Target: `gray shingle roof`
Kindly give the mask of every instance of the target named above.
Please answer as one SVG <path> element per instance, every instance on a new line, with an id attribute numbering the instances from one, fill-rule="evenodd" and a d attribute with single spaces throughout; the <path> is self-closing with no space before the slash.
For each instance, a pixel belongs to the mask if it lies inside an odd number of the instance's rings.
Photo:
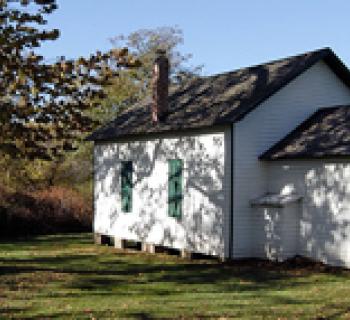
<path id="1" fill-rule="evenodd" d="M 151 122 L 150 101 L 131 107 L 123 112 L 115 119 L 90 135 L 86 140 L 97 141 L 112 140 L 133 135 L 142 135 L 161 132 L 174 131 L 214 126 L 219 124 L 232 123 L 240 120 L 262 102 L 320 60 L 324 60 L 345 83 L 350 86 L 350 76 L 349 71 L 329 47 L 295 56 L 229 72 L 208 77 L 195 78 L 170 88 L 169 97 L 169 111 L 164 120 L 156 124 Z"/>
<path id="2" fill-rule="evenodd" d="M 262 160 L 302 159 L 319 158 L 350 157 L 350 106 L 337 106 L 339 107 L 326 108 L 320 109 L 309 118 L 276 144 L 258 158 Z"/>

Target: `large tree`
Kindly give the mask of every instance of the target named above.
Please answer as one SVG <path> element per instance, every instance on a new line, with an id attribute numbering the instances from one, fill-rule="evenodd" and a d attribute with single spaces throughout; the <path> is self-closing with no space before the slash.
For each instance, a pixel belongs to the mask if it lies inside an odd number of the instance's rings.
<path id="1" fill-rule="evenodd" d="M 55 0 L 0 0 L 0 150 L 17 157 L 40 158 L 52 159 L 60 155 L 63 151 L 72 149 L 74 140 L 83 133 L 91 130 L 96 123 L 85 111 L 96 105 L 98 97 L 103 96 L 103 88 L 122 68 L 137 66 L 138 62 L 129 53 L 127 49 L 122 48 L 105 53 L 98 52 L 87 58 L 80 58 L 76 60 L 68 60 L 63 57 L 54 63 L 46 63 L 43 57 L 35 53 L 37 48 L 45 41 L 58 39 L 59 30 L 46 30 L 44 27 L 47 22 L 46 17 L 58 8 Z"/>
<path id="2" fill-rule="evenodd" d="M 137 30 L 127 35 L 119 35 L 111 39 L 114 49 L 118 51 L 125 47 L 129 49 L 131 55 L 141 62 L 139 68 L 127 69 L 123 70 L 119 73 L 119 77 L 112 80 L 112 84 L 106 87 L 107 96 L 97 114 L 97 118 L 107 121 L 118 114 L 123 109 L 141 100 L 149 93 L 151 85 L 152 70 L 156 51 L 161 48 L 166 51 L 169 58 L 171 67 L 170 74 L 170 82 L 178 82 L 186 78 L 199 75 L 203 66 L 192 66 L 190 62 L 192 54 L 185 54 L 180 51 L 180 47 L 184 41 L 183 31 L 178 27 L 165 26 L 152 29 L 143 29 Z"/>

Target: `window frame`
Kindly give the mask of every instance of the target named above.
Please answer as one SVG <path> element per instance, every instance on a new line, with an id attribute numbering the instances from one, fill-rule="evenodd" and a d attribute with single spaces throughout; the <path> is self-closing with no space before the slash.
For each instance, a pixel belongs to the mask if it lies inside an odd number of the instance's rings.
<path id="1" fill-rule="evenodd" d="M 121 161 L 120 178 L 120 187 L 121 207 L 121 211 L 125 213 L 128 213 L 132 212 L 133 202 L 133 162 L 128 160 L 129 161 Z"/>
<path id="2" fill-rule="evenodd" d="M 177 158 L 175 159 L 168 159 L 168 216 L 177 219 L 182 219 L 183 213 L 183 191 L 184 179 L 183 175 L 184 171 L 184 160 Z"/>

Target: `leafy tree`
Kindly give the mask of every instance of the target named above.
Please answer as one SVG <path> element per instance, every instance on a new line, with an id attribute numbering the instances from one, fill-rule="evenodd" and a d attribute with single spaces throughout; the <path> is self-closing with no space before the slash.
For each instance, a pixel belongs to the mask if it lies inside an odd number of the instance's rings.
<path id="1" fill-rule="evenodd" d="M 58 39 L 59 30 L 47 30 L 43 27 L 48 21 L 44 18 L 58 8 L 55 0 L 0 0 L 0 137 L 0 150 L 13 156 L 33 158 L 54 159 L 67 150 L 74 149 L 74 142 L 79 135 L 92 129 L 96 123 L 85 111 L 97 106 L 97 98 L 104 97 L 103 87 L 124 68 L 138 66 L 138 61 L 133 58 L 125 48 L 116 49 L 106 53 L 97 52 L 88 58 L 80 58 L 76 60 L 68 60 L 63 57 L 51 65 L 46 63 L 43 57 L 35 53 L 35 49 L 45 41 Z"/>
<path id="2" fill-rule="evenodd" d="M 111 39 L 112 44 L 116 50 L 120 50 L 124 47 L 127 47 L 132 55 L 141 63 L 139 68 L 129 69 L 121 71 L 118 78 L 114 78 L 111 85 L 108 85 L 106 89 L 107 95 L 102 104 L 102 108 L 98 109 L 94 116 L 105 121 L 106 121 L 117 115 L 123 109 L 143 99 L 149 93 L 151 85 L 151 78 L 155 54 L 158 49 L 162 49 L 166 51 L 169 58 L 171 67 L 170 74 L 170 80 L 173 82 L 178 82 L 186 78 L 199 75 L 201 71 L 202 66 L 191 66 L 189 62 L 193 55 L 189 54 L 184 54 L 180 52 L 179 47 L 184 43 L 183 33 L 181 29 L 177 27 L 160 27 L 155 29 L 144 29 L 138 30 L 127 35 L 119 35 Z"/>

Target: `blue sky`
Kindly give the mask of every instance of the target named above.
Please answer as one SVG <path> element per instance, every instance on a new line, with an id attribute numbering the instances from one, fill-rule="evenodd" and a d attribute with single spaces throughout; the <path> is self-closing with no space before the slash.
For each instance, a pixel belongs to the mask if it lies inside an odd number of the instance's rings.
<path id="1" fill-rule="evenodd" d="M 103 51 L 111 48 L 109 38 L 121 34 L 126 34 L 144 28 L 153 28 L 163 26 L 178 26 L 183 30 L 185 43 L 180 49 L 185 53 L 193 53 L 193 65 L 204 64 L 204 74 L 211 74 L 235 69 L 245 66 L 252 65 L 322 47 L 330 46 L 349 67 L 350 63 L 350 0 L 264 0 L 178 0 L 174 1 L 166 0 L 58 0 L 59 9 L 49 17 L 49 26 L 61 29 L 61 38 L 57 41 L 45 44 L 40 52 L 48 59 L 63 55 L 70 57 L 86 55 L 97 50 Z"/>

